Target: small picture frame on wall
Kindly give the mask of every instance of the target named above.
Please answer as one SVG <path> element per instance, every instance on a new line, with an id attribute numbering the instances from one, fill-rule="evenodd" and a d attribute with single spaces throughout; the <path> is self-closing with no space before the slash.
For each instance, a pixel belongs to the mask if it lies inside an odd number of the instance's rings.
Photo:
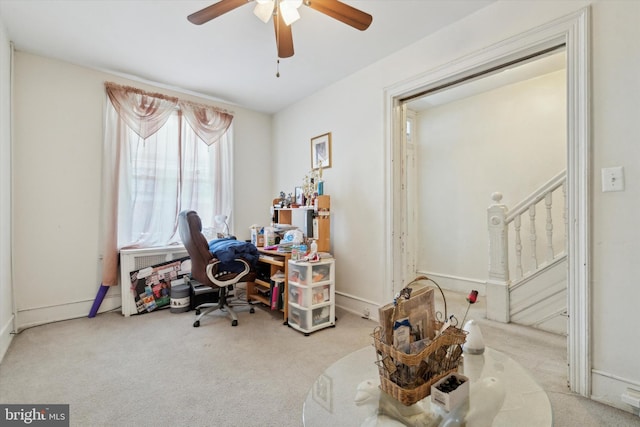
<path id="1" fill-rule="evenodd" d="M 312 169 L 315 170 L 320 168 L 325 169 L 331 167 L 331 134 L 330 132 L 311 138 L 311 159 Z"/>

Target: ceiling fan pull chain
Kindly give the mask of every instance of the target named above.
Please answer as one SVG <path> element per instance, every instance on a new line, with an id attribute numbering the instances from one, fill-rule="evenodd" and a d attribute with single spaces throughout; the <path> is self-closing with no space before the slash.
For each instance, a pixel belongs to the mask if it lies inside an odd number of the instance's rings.
<path id="1" fill-rule="evenodd" d="M 281 60 L 277 59 L 277 70 L 276 77 L 279 78 L 280 76 L 279 67 L 280 61 Z"/>

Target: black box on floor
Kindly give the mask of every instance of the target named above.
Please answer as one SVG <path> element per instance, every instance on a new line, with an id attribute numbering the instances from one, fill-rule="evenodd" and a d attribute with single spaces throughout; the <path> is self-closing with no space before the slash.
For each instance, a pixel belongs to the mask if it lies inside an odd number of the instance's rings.
<path id="1" fill-rule="evenodd" d="M 202 284 L 192 279 L 190 281 L 191 288 L 190 303 L 190 309 L 194 309 L 198 306 L 204 303 L 218 303 L 218 288 L 213 288 Z"/>

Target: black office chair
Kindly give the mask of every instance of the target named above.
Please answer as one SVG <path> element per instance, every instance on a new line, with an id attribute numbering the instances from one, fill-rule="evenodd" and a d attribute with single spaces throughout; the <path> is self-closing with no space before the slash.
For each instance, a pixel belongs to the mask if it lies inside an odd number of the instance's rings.
<path id="1" fill-rule="evenodd" d="M 183 244 L 191 259 L 191 277 L 202 284 L 218 290 L 218 303 L 203 303 L 196 307 L 196 319 L 193 326 L 199 328 L 201 319 L 206 315 L 218 310 L 228 313 L 232 320 L 232 326 L 238 326 L 238 316 L 232 308 L 238 306 L 250 306 L 250 313 L 254 313 L 255 309 L 245 300 L 239 298 L 239 290 L 236 285 L 241 282 L 254 281 L 255 275 L 249 262 L 241 257 L 235 258 L 235 262 L 240 262 L 243 267 L 241 272 L 233 273 L 223 267 L 220 260 L 210 251 L 209 244 L 202 232 L 202 222 L 196 211 L 184 211 L 179 214 L 178 223 L 179 233 Z M 232 290 L 234 295 L 229 294 Z"/>

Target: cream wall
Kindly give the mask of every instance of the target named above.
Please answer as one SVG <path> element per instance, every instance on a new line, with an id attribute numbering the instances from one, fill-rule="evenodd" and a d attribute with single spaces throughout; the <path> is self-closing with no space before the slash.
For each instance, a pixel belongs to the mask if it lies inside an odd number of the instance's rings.
<path id="1" fill-rule="evenodd" d="M 640 231 L 635 218 L 640 206 L 638 182 L 640 146 L 640 123 L 637 118 L 640 68 L 640 27 L 636 24 L 640 18 L 640 2 L 607 0 L 591 1 L 499 1 L 458 22 L 331 86 L 276 114 L 274 118 L 274 152 L 281 153 L 273 162 L 275 181 L 273 191 L 294 186 L 309 168 L 309 138 L 330 130 L 333 134 L 333 167 L 326 171 L 326 192 L 332 196 L 332 244 L 336 259 L 336 284 L 339 304 L 358 313 L 370 303 L 384 303 L 393 298 L 384 280 L 388 266 L 384 255 L 388 242 L 384 240 L 386 205 L 385 184 L 388 176 L 385 139 L 389 119 L 384 110 L 385 89 L 506 39 L 592 4 L 592 85 L 593 97 L 592 118 L 593 142 L 592 183 L 592 311 L 592 394 L 595 399 L 630 410 L 619 398 L 628 385 L 640 389 L 639 344 L 629 338 L 629 329 L 640 323 L 640 311 L 636 309 L 640 264 L 634 261 L 640 256 Z M 624 165 L 627 185 L 623 193 L 600 193 L 600 167 Z"/>
<path id="2" fill-rule="evenodd" d="M 11 341 L 14 320 L 13 311 L 13 301 L 11 263 L 11 114 L 10 110 L 11 102 L 10 92 L 11 50 L 5 27 L 0 16 L 0 361 L 1 361 Z"/>
<path id="3" fill-rule="evenodd" d="M 337 260 L 337 287 L 340 305 L 356 311 L 390 300 L 384 279 L 388 266 L 385 258 L 386 184 L 388 177 L 385 134 L 389 123 L 384 107 L 385 89 L 592 3 L 592 138 L 593 142 L 592 201 L 592 334 L 593 398 L 628 409 L 619 399 L 626 386 L 640 388 L 639 345 L 629 335 L 640 322 L 636 278 L 640 276 L 640 231 L 635 225 L 640 203 L 639 177 L 640 131 L 638 119 L 640 84 L 640 45 L 640 2 L 608 0 L 584 1 L 499 1 L 278 113 L 271 126 L 267 117 L 237 109 L 236 129 L 243 128 L 244 134 L 236 134 L 237 152 L 251 155 L 236 161 L 236 210 L 247 222 L 236 221 L 237 230 L 268 220 L 268 202 L 280 190 L 292 191 L 310 167 L 309 138 L 328 131 L 333 132 L 333 167 L 325 171 L 326 192 L 332 196 L 332 244 Z M 97 232 L 101 128 L 103 97 L 102 80 L 126 81 L 101 73 L 24 54 L 16 55 L 16 102 L 13 173 L 15 198 L 13 207 L 15 247 L 16 285 L 22 300 L 17 303 L 25 316 L 38 311 L 47 319 L 86 315 L 97 290 L 99 275 Z M 623 193 L 601 193 L 598 186 L 601 167 L 624 165 L 627 185 Z M 6 186 L 0 186 L 2 247 L 7 247 Z M 0 35 L 2 62 L 0 88 L 7 88 L 7 37 Z M 0 289 L 4 311 L 8 287 L 3 256 Z M 52 116 L 37 122 L 29 121 L 49 105 Z M 0 144 L 3 156 L 7 151 L 6 128 L 2 126 Z M 115 291 L 102 308 L 116 306 Z M 0 315 L 3 328 L 8 320 L 3 310 Z M 6 93 L 0 92 L 1 104 L 6 106 Z M 0 120 L 6 121 L 7 112 L 0 112 Z M 78 126 L 64 127 L 59 122 Z"/>
<path id="4" fill-rule="evenodd" d="M 417 269 L 438 281 L 440 285 L 467 293 L 471 289 L 483 289 L 488 269 L 488 248 L 487 207 L 493 203 L 490 197 L 496 190 L 503 194 L 502 204 L 512 207 L 566 168 L 566 71 L 562 70 L 496 89 L 423 111 L 416 116 L 417 139 L 417 229 L 418 236 Z M 553 201 L 559 214 L 554 217 L 555 253 L 564 250 L 564 220 L 561 214 L 564 202 L 559 191 Z M 538 259 L 544 261 L 546 242 L 546 214 L 543 208 L 537 207 Z M 527 272 L 530 250 L 525 243 L 522 259 Z M 523 238 L 527 240 L 528 217 L 524 217 Z"/>
<path id="5" fill-rule="evenodd" d="M 638 279 L 640 275 L 640 228 L 636 225 L 640 208 L 640 119 L 640 53 L 640 1 L 602 1 L 593 5 L 593 58 L 592 63 L 593 97 L 593 232 L 592 237 L 593 271 L 592 280 L 593 330 L 592 340 L 594 344 L 593 361 L 594 374 L 593 393 L 596 398 L 617 404 L 620 388 L 618 378 L 630 381 L 628 385 L 640 391 L 640 345 L 633 337 L 637 336 L 636 326 L 640 324 L 640 312 L 637 305 L 640 286 Z M 625 192 L 600 192 L 600 168 L 623 165 L 625 177 Z"/>
<path id="6" fill-rule="evenodd" d="M 13 253 L 15 276 L 15 295 L 18 312 L 18 326 L 23 327 L 50 321 L 88 315 L 100 283 L 101 273 L 100 213 L 103 124 L 105 99 L 104 81 L 113 81 L 234 110 L 234 147 L 235 225 L 239 238 L 249 238 L 249 226 L 256 221 L 255 206 L 266 206 L 269 202 L 269 180 L 259 179 L 254 171 L 262 170 L 270 161 L 271 118 L 266 115 L 155 87 L 63 62 L 21 52 L 15 52 L 15 75 L 13 188 L 14 192 Z M 120 306 L 120 288 L 109 291 L 101 307 L 102 311 Z"/>

